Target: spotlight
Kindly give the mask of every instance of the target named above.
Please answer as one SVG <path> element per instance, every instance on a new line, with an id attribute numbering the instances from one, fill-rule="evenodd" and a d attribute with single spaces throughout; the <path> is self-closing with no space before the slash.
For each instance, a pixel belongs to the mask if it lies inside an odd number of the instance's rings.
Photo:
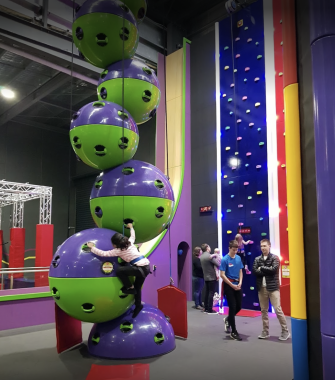
<path id="1" fill-rule="evenodd" d="M 9 99 L 13 99 L 15 97 L 15 93 L 11 90 L 10 89 L 2 88 L 0 91 L 2 96 Z"/>
<path id="2" fill-rule="evenodd" d="M 226 1 L 225 6 L 226 9 L 228 14 L 231 14 L 235 12 L 237 8 L 237 3 L 233 0 L 228 0 L 230 1 Z"/>

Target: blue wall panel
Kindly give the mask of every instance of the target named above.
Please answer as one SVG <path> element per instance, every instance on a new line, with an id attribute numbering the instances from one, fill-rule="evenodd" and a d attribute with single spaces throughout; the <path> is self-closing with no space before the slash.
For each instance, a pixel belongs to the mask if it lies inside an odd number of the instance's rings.
<path id="1" fill-rule="evenodd" d="M 245 247 L 250 270 L 255 257 L 260 254 L 260 239 L 269 237 L 268 190 L 266 129 L 266 93 L 265 80 L 263 2 L 260 0 L 245 9 L 241 10 L 219 23 L 220 36 L 220 55 L 221 135 L 222 199 L 222 229 L 223 253 L 228 251 L 228 241 L 234 239 L 240 224 L 251 228 L 251 235 L 243 235 L 244 240 L 253 240 L 254 244 Z M 255 279 L 253 275 L 248 275 L 244 272 L 243 294 L 243 308 L 258 309 L 258 298 Z M 243 19 L 243 26 L 237 25 Z M 262 195 L 257 195 L 257 191 L 262 191 Z M 259 108 L 254 105 L 260 103 Z M 226 231 L 233 231 L 229 235 Z"/>

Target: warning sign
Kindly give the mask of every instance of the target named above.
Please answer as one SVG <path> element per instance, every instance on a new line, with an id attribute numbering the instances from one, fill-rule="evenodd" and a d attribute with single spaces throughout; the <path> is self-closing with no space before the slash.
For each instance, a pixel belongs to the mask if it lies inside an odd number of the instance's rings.
<path id="1" fill-rule="evenodd" d="M 283 265 L 282 268 L 282 277 L 285 278 L 290 278 L 290 266 L 288 265 Z"/>

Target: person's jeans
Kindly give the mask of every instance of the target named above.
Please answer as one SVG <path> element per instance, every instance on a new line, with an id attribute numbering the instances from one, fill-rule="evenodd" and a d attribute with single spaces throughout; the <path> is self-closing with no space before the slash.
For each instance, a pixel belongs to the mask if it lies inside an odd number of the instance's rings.
<path id="1" fill-rule="evenodd" d="M 242 290 L 235 290 L 230 286 L 227 284 L 224 285 L 224 290 L 228 305 L 229 309 L 228 321 L 230 326 L 233 333 L 236 333 L 236 328 L 235 317 L 237 313 L 241 310 L 242 302 L 243 295 Z"/>
<path id="2" fill-rule="evenodd" d="M 123 284 L 127 288 L 131 288 L 132 284 L 129 277 L 135 277 L 134 287 L 138 293 L 134 295 L 135 300 L 135 306 L 137 307 L 141 305 L 141 289 L 144 282 L 147 276 L 150 272 L 150 265 L 139 267 L 135 265 L 133 266 L 119 266 L 116 272 L 116 276 L 119 277 Z"/>
<path id="3" fill-rule="evenodd" d="M 201 306 L 202 306 L 202 291 L 204 284 L 204 279 L 200 277 L 198 277 L 192 276 L 193 288 L 193 298 L 196 307 Z"/>
<path id="4" fill-rule="evenodd" d="M 258 294 L 259 296 L 259 300 L 261 309 L 263 326 L 263 331 L 267 333 L 269 332 L 269 317 L 268 319 L 269 300 L 270 300 L 278 319 L 283 331 L 288 333 L 288 329 L 286 319 L 281 307 L 280 302 L 280 292 L 278 291 L 269 292 L 266 287 L 262 287 Z"/>
<path id="5" fill-rule="evenodd" d="M 213 309 L 213 299 L 216 287 L 217 281 L 215 280 L 213 281 L 205 281 L 205 300 L 204 304 L 206 312 L 207 311 L 212 311 Z"/>

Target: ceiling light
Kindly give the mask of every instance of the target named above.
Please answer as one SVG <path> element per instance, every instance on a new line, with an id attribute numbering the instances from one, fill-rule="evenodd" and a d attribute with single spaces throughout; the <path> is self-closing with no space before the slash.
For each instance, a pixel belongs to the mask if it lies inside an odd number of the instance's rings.
<path id="1" fill-rule="evenodd" d="M 10 89 L 2 88 L 0 91 L 2 96 L 9 99 L 13 99 L 15 97 L 15 93 L 11 90 Z"/>

